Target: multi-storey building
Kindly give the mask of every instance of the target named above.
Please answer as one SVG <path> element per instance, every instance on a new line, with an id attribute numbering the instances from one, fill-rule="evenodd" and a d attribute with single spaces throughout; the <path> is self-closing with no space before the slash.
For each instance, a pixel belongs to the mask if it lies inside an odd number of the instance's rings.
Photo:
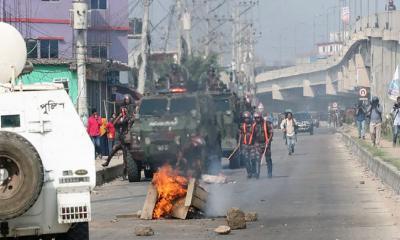
<path id="1" fill-rule="evenodd" d="M 74 34 L 71 24 L 71 18 L 72 0 L 22 0 L 14 1 L 2 0 L 0 6 L 1 19 L 15 26 L 22 34 L 26 40 L 28 51 L 28 57 L 34 65 L 34 71 L 20 78 L 25 83 L 50 82 L 63 82 L 70 95 L 72 100 L 75 104 L 80 91 L 77 86 Z M 128 17 L 128 0 L 88 0 L 89 10 L 90 8 L 87 50 L 87 80 L 89 109 L 96 108 L 105 116 L 107 103 L 112 100 L 114 85 L 120 84 L 120 75 L 126 82 L 128 69 L 127 65 L 128 59 L 128 32 L 129 28 Z"/>

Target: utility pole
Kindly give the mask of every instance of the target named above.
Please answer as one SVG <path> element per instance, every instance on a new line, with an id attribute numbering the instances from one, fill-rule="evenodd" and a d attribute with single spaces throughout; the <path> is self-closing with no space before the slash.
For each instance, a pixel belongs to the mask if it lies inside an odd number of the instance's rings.
<path id="1" fill-rule="evenodd" d="M 182 59 L 182 4 L 181 0 L 176 0 L 177 12 L 178 26 L 177 43 L 177 55 L 178 53 L 177 60 L 177 64 L 180 64 Z"/>
<path id="2" fill-rule="evenodd" d="M 149 15 L 150 1 L 152 0 L 143 0 L 143 10 L 144 10 L 142 30 L 141 39 L 141 58 L 142 60 L 139 71 L 139 75 L 137 91 L 142 94 L 144 93 L 145 89 L 145 85 L 147 76 L 147 72 L 148 44 L 148 37 L 149 19 Z"/>
<path id="3" fill-rule="evenodd" d="M 236 5 L 236 1 L 234 1 L 233 4 L 233 8 L 232 13 L 233 11 L 232 22 L 232 66 L 231 65 L 232 71 L 232 81 L 235 87 L 238 88 L 239 84 L 237 81 L 236 77 L 237 61 L 237 29 L 238 13 L 238 9 Z"/>
<path id="4" fill-rule="evenodd" d="M 183 29 L 185 33 L 185 39 L 187 46 L 188 55 L 191 55 L 192 51 L 191 40 L 191 14 L 185 3 L 185 11 L 183 15 L 182 21 Z"/>
<path id="5" fill-rule="evenodd" d="M 73 27 L 75 31 L 76 46 L 75 51 L 76 61 L 77 65 L 78 87 L 78 95 L 77 108 L 78 114 L 82 117 L 87 117 L 88 115 L 87 87 L 86 76 L 86 62 L 87 46 L 88 10 L 88 5 L 86 0 L 75 0 L 73 3 Z"/>
<path id="6" fill-rule="evenodd" d="M 206 10 L 207 28 L 207 34 L 206 41 L 205 52 L 205 56 L 208 57 L 210 53 L 210 47 L 211 31 L 210 33 L 211 27 L 211 20 L 209 15 L 210 9 L 210 5 L 209 0 L 206 0 Z"/>

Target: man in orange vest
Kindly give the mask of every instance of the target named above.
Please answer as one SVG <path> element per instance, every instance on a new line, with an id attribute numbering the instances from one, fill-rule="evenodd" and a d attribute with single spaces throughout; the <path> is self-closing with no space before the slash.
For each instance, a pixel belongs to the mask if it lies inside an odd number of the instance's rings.
<path id="1" fill-rule="evenodd" d="M 250 178 L 254 176 L 257 177 L 256 173 L 254 170 L 253 164 L 255 163 L 255 159 L 257 158 L 256 153 L 257 152 L 254 146 L 254 129 L 255 125 L 252 122 L 252 116 L 250 112 L 246 110 L 243 114 L 243 121 L 240 128 L 240 136 L 239 140 L 241 145 L 240 146 L 241 159 L 246 163 L 246 167 L 248 178 Z"/>
<path id="2" fill-rule="evenodd" d="M 254 123 L 255 127 L 254 128 L 254 137 L 255 145 L 257 152 L 258 161 L 256 167 L 257 167 L 258 177 L 259 175 L 261 159 L 265 156 L 266 161 L 268 170 L 268 177 L 271 178 L 272 176 L 272 168 L 271 147 L 271 143 L 273 135 L 273 129 L 272 124 L 267 121 L 263 119 L 262 114 L 258 112 L 254 112 L 254 118 L 255 122 Z"/>

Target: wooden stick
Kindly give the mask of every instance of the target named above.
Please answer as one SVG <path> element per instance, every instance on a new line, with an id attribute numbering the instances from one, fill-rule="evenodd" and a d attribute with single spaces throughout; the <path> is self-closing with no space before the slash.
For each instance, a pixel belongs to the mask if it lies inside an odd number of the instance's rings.
<path id="1" fill-rule="evenodd" d="M 241 138 L 241 134 L 239 137 L 238 145 L 237 146 L 228 158 L 228 161 L 230 161 L 233 156 L 239 148 L 240 146 Z"/>

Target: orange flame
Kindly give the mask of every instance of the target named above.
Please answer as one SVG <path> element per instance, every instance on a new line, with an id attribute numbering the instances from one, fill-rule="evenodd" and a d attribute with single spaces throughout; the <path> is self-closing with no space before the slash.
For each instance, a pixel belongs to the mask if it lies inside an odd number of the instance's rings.
<path id="1" fill-rule="evenodd" d="M 173 207 L 174 202 L 179 199 L 186 196 L 187 191 L 188 179 L 182 176 L 179 176 L 178 171 L 172 169 L 172 166 L 167 165 L 162 167 L 158 172 L 154 174 L 152 182 L 157 189 L 158 195 L 157 203 L 153 212 L 153 219 L 158 219 L 166 216 L 172 213 Z"/>

